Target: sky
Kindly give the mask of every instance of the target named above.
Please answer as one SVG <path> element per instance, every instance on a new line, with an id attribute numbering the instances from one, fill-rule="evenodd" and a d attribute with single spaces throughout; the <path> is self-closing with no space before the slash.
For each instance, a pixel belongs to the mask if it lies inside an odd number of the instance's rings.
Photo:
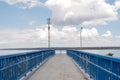
<path id="1" fill-rule="evenodd" d="M 79 47 L 80 45 L 80 32 L 81 30 L 82 39 L 82 43 L 83 47 L 96 46 L 120 46 L 120 25 L 119 27 L 120 21 L 120 0 L 0 0 L 0 48 L 11 48 L 32 47 L 47 47 L 48 45 L 47 39 L 48 35 L 47 26 L 47 18 L 51 18 L 51 26 L 50 24 L 51 30 L 51 46 L 54 47 Z M 83 27 L 82 31 L 80 28 Z"/>

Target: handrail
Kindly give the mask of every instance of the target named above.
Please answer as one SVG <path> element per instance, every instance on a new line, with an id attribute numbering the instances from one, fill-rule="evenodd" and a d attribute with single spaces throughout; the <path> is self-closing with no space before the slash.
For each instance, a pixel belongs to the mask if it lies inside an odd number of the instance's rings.
<path id="1" fill-rule="evenodd" d="M 120 59 L 116 58 L 109 57 L 95 54 L 90 53 L 81 51 L 69 50 L 67 50 L 67 55 L 68 55 L 82 68 L 85 72 L 89 74 L 90 78 L 92 78 L 94 80 L 120 80 Z"/>
<path id="2" fill-rule="evenodd" d="M 0 56 L 0 80 L 18 80 L 24 76 L 26 76 L 26 75 L 28 72 L 34 70 L 32 69 L 36 67 L 45 61 L 47 59 L 55 54 L 55 51 L 53 50 L 42 50 L 42 51 L 26 52 L 22 54 L 23 53 L 19 54 L 15 54 L 9 55 Z"/>

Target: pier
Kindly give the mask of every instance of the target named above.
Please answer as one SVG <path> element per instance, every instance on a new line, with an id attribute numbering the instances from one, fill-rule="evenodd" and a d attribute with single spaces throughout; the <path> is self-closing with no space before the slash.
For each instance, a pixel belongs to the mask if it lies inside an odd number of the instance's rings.
<path id="1" fill-rule="evenodd" d="M 111 57 L 99 55 L 81 51 L 73 50 L 66 50 L 66 53 L 64 54 L 58 54 L 54 51 L 56 50 L 40 50 L 38 51 L 27 52 L 20 54 L 15 54 L 0 56 L 0 80 L 120 80 L 120 59 L 118 58 Z"/>

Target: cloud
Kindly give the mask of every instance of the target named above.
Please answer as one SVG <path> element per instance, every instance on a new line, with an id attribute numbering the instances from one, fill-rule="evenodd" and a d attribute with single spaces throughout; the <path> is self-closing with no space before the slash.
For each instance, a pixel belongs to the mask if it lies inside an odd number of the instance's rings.
<path id="1" fill-rule="evenodd" d="M 20 47 L 47 47 L 48 33 L 47 25 L 43 25 L 38 28 L 32 29 L 26 29 L 22 30 L 18 29 L 6 29 L 0 30 L 0 48 L 4 48 L 17 47 L 15 48 Z M 54 46 L 57 47 L 73 47 L 77 46 L 78 47 L 80 43 L 80 33 L 77 29 L 76 27 L 66 26 L 64 26 L 60 31 L 57 27 L 53 27 L 51 24 L 51 46 L 54 47 Z M 108 45 L 108 46 L 112 44 L 113 45 L 120 45 L 119 43 L 116 43 L 120 40 L 120 38 L 115 39 L 117 40 L 119 40 L 115 42 L 111 40 L 112 36 L 111 38 L 107 38 L 105 37 L 109 37 L 113 34 L 109 31 L 106 31 L 106 33 L 102 35 L 101 36 L 96 28 L 83 28 L 82 33 L 83 42 L 83 46 L 104 46 Z"/>
<path id="2" fill-rule="evenodd" d="M 112 35 L 111 31 L 107 30 L 109 31 L 106 31 L 106 33 L 102 35 L 104 38 L 111 38 L 112 36 Z"/>
<path id="3" fill-rule="evenodd" d="M 116 0 L 115 3 L 115 9 L 118 10 L 120 9 L 120 0 Z"/>
<path id="4" fill-rule="evenodd" d="M 115 36 L 115 38 L 119 38 L 120 40 L 120 36 Z"/>
<path id="5" fill-rule="evenodd" d="M 32 26 L 37 22 L 33 20 L 32 22 L 31 20 L 28 24 L 28 25 Z"/>
<path id="6" fill-rule="evenodd" d="M 82 37 L 89 38 L 94 38 L 98 36 L 99 34 L 96 28 L 89 29 L 85 28 L 87 29 L 83 29 L 82 32 Z"/>
<path id="7" fill-rule="evenodd" d="M 37 6 L 41 6 L 43 4 L 38 0 L 3 0 L 1 1 L 5 2 L 10 5 L 14 5 L 18 7 L 23 9 L 36 7 Z"/>
<path id="8" fill-rule="evenodd" d="M 52 12 L 52 16 L 53 22 L 57 23 L 55 24 L 64 25 L 80 25 L 78 24 L 87 25 L 92 25 L 96 24 L 94 25 L 101 24 L 107 24 L 107 20 L 108 21 L 116 20 L 117 18 L 118 13 L 117 12 L 115 9 L 114 5 L 110 5 L 109 3 L 105 2 L 105 0 L 48 0 L 48 2 L 47 0 L 45 4 Z"/>

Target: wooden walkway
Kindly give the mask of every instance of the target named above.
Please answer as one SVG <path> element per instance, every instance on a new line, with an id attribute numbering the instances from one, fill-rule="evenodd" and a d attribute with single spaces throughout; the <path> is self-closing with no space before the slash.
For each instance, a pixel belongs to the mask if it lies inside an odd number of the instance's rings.
<path id="1" fill-rule="evenodd" d="M 66 54 L 58 54 L 48 60 L 45 64 L 40 67 L 28 80 L 87 80 L 83 74 L 82 73 L 73 62 Z"/>

